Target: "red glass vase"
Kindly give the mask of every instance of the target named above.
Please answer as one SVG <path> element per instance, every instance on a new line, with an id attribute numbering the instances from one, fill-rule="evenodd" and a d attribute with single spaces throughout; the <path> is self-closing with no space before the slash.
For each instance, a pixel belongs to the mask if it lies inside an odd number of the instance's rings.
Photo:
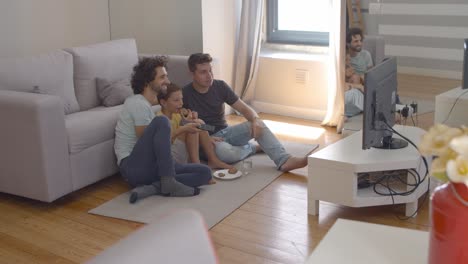
<path id="1" fill-rule="evenodd" d="M 432 264 L 468 264 L 468 189 L 466 185 L 461 183 L 448 183 L 436 188 L 431 198 L 431 208 L 430 215 L 431 221 L 429 253 L 429 263 Z"/>

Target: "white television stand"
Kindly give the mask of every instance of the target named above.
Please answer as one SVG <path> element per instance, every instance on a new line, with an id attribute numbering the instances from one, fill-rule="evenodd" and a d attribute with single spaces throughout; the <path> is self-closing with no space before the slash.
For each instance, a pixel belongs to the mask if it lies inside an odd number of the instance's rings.
<path id="1" fill-rule="evenodd" d="M 316 216 L 319 212 L 319 204 L 320 200 L 353 207 L 360 207 L 406 203 L 406 216 L 412 216 L 417 209 L 419 197 L 423 195 L 428 189 L 428 176 L 412 194 L 405 196 L 393 196 L 394 202 L 390 196 L 383 196 L 375 193 L 372 186 L 367 188 L 359 189 L 357 185 L 359 173 L 366 173 L 406 169 L 416 169 L 423 180 L 426 169 L 418 151 L 410 144 L 405 148 L 394 150 L 379 149 L 373 148 L 366 150 L 362 150 L 362 131 L 359 131 L 313 154 L 308 157 L 308 213 Z M 425 131 L 417 127 L 396 125 L 394 129 L 412 141 L 417 145 Z M 408 174 L 407 183 L 413 183 L 415 179 Z M 413 187 L 405 187 L 402 191 L 409 190 Z M 384 192 L 389 192 L 385 189 L 378 188 Z M 400 138 L 395 133 L 393 137 Z M 427 159 L 429 167 L 431 161 Z"/>

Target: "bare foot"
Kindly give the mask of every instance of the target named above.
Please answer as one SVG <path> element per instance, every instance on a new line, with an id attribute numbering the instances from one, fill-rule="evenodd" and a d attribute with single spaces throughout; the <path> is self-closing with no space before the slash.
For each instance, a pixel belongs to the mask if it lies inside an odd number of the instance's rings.
<path id="1" fill-rule="evenodd" d="M 344 127 L 344 123 L 346 123 L 348 118 L 345 116 L 341 116 L 338 122 L 336 129 L 338 134 L 341 134 L 343 131 Z"/>
<path id="2" fill-rule="evenodd" d="M 212 161 L 208 161 L 207 165 L 211 168 L 214 169 L 230 169 L 234 167 L 234 166 L 221 161 L 214 162 Z"/>
<path id="3" fill-rule="evenodd" d="M 208 183 L 210 185 L 218 183 L 212 178 L 211 178 Z"/>
<path id="4" fill-rule="evenodd" d="M 280 168 L 281 171 L 285 172 L 299 168 L 305 167 L 307 164 L 307 157 L 301 157 L 303 158 L 297 157 L 290 157 Z"/>

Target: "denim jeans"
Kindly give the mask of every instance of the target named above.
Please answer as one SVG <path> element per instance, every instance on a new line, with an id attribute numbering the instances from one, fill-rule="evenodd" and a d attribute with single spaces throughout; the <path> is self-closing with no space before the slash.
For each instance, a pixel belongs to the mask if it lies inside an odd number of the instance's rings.
<path id="1" fill-rule="evenodd" d="M 350 117 L 358 114 L 362 112 L 363 111 L 364 101 L 364 94 L 358 89 L 353 88 L 345 92 L 345 116 Z"/>
<path id="2" fill-rule="evenodd" d="M 256 153 L 255 145 L 248 141 L 253 138 L 251 134 L 251 123 L 247 121 L 243 123 L 225 128 L 212 135 L 213 136 L 223 138 L 224 141 L 215 143 L 215 147 L 216 153 L 219 159 L 227 163 L 234 163 L 244 159 L 249 156 Z M 289 159 L 290 155 L 286 151 L 282 145 L 265 124 L 260 120 L 263 129 L 261 134 L 257 140 L 258 143 L 262 149 L 276 165 L 278 169 Z"/>
<path id="3" fill-rule="evenodd" d="M 171 129 L 168 118 L 161 116 L 157 116 L 152 121 L 145 129 L 143 134 L 135 145 L 130 155 L 122 160 L 119 167 L 122 175 L 127 182 L 133 187 L 145 185 L 149 185 L 160 180 L 160 176 L 172 176 L 178 181 L 188 186 L 197 187 L 208 183 L 211 178 L 211 170 L 208 166 L 201 164 L 178 164 L 174 162 L 171 153 L 171 140 L 170 142 Z"/>

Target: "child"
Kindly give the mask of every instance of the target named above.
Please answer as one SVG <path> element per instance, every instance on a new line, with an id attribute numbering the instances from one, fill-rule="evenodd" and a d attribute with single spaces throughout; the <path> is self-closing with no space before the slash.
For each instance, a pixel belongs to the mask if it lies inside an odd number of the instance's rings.
<path id="1" fill-rule="evenodd" d="M 354 69 L 351 65 L 350 61 L 350 57 L 349 53 L 346 54 L 345 73 L 345 79 L 346 85 L 348 89 L 355 88 L 360 90 L 363 91 L 363 76 L 361 76 L 356 73 L 355 73 Z"/>
<path id="2" fill-rule="evenodd" d="M 182 108 L 183 104 L 183 97 L 181 88 L 174 84 L 169 84 L 166 91 L 167 92 L 158 94 L 158 99 L 161 106 L 161 111 L 156 114 L 159 115 L 164 115 L 170 119 L 171 126 L 172 153 L 175 160 L 181 164 L 188 163 L 200 163 L 199 150 L 200 145 L 206 154 L 208 162 L 208 166 L 212 168 L 218 168 L 229 169 L 234 167 L 220 160 L 219 159 L 215 152 L 211 137 L 209 136 L 208 132 L 197 129 L 194 132 L 193 128 L 197 128 L 200 124 L 204 124 L 203 120 L 198 119 L 197 113 Z"/>
<path id="3" fill-rule="evenodd" d="M 363 82 L 364 76 L 360 76 L 360 75 L 356 73 L 351 65 L 350 60 L 351 58 L 349 53 L 347 51 L 346 55 L 345 72 L 345 76 L 346 90 L 344 94 L 344 100 L 345 102 L 344 109 L 345 116 L 344 119 L 345 122 L 348 116 L 349 117 L 359 114 L 363 110 L 364 90 Z M 336 128 L 340 131 L 341 129 Z"/>

